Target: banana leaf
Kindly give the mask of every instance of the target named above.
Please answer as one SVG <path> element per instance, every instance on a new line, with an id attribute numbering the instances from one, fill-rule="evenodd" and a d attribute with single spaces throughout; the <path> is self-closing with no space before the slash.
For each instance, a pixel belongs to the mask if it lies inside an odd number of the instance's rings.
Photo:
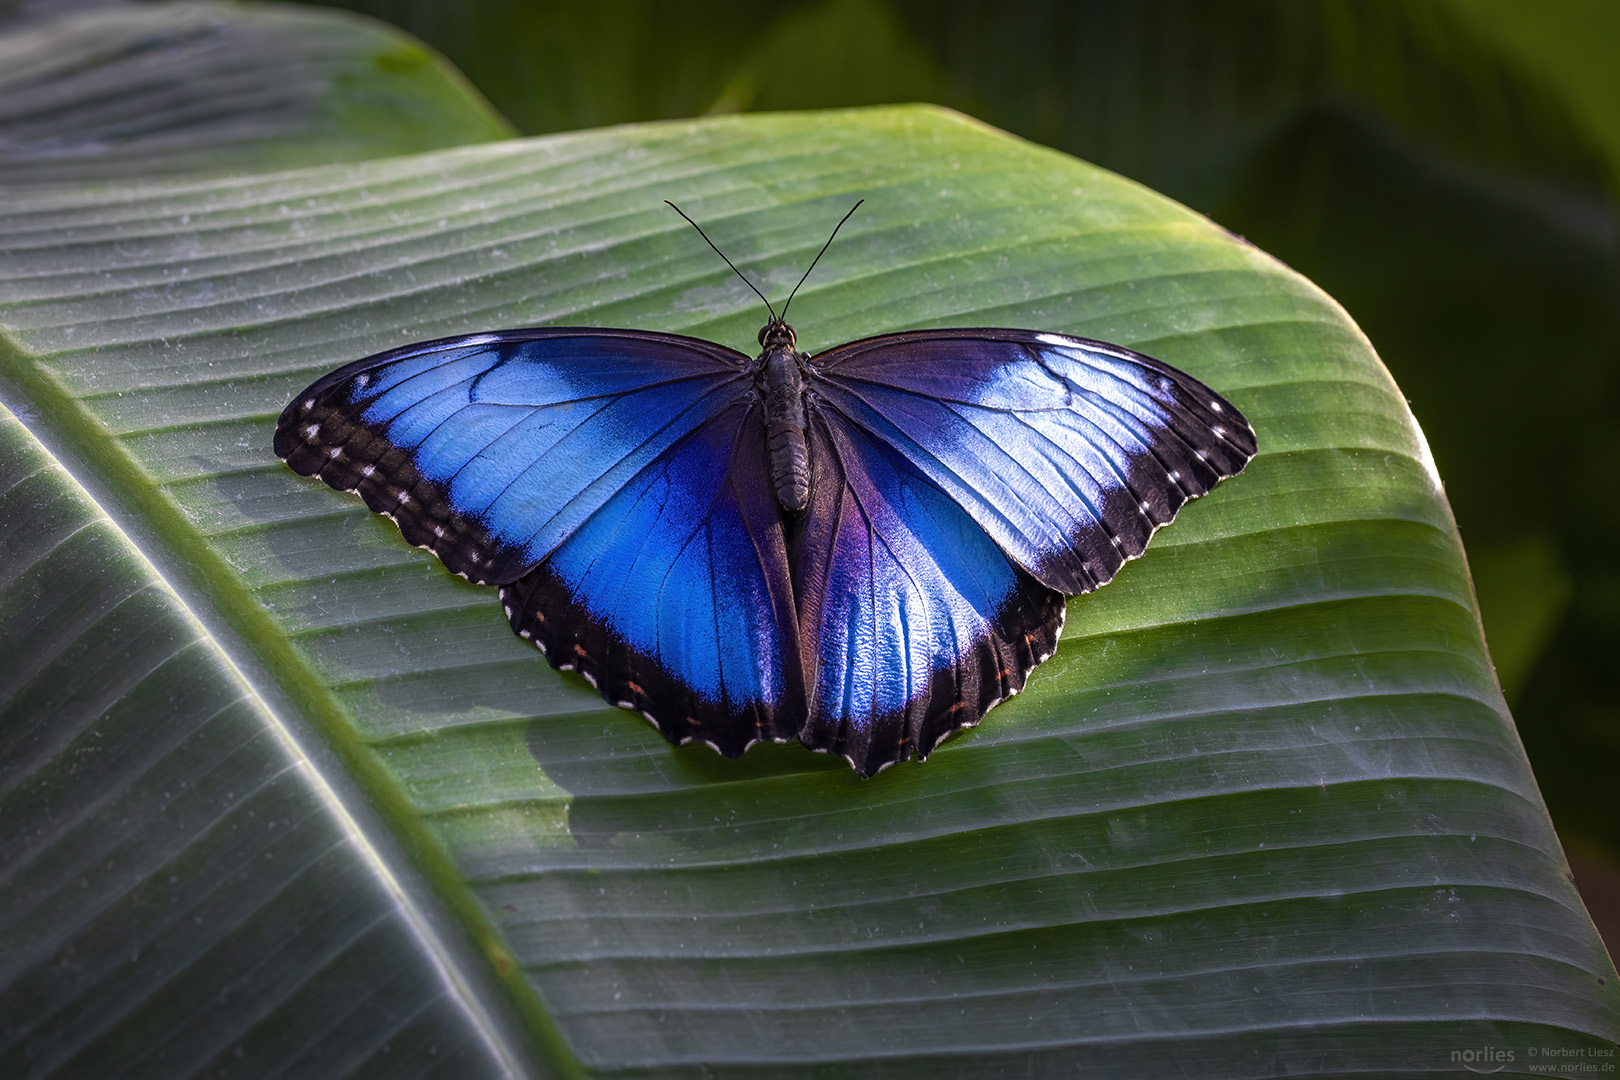
<path id="1" fill-rule="evenodd" d="M 1458 535 L 1422 434 L 1371 346 L 1338 305 L 1303 278 L 1202 217 L 1120 177 L 934 107 L 905 107 L 652 124 L 284 170 L 12 186 L 0 210 L 0 403 L 5 404 L 0 813 L 9 825 L 0 879 L 0 1059 L 14 1075 L 95 1075 L 143 1064 L 155 1071 L 737 1075 L 1195 1074 L 1406 1075 L 1528 1068 L 1537 1049 L 1596 1058 L 1620 1035 L 1615 971 L 1581 905 L 1489 661 Z M 747 349 L 763 311 L 662 199 L 680 202 L 770 295 L 784 295 L 849 204 L 867 199 L 794 305 L 802 348 L 913 326 L 1024 325 L 1120 342 L 1179 365 L 1234 400 L 1256 425 L 1262 452 L 1245 473 L 1191 507 L 1104 591 L 1071 601 L 1062 646 L 1020 695 L 930 757 L 861 781 L 840 761 L 769 745 L 729 762 L 700 746 L 677 748 L 512 637 L 492 592 L 455 579 L 355 500 L 291 475 L 268 449 L 273 418 L 296 390 L 337 364 L 411 340 L 518 325 L 575 324 L 681 331 Z"/>

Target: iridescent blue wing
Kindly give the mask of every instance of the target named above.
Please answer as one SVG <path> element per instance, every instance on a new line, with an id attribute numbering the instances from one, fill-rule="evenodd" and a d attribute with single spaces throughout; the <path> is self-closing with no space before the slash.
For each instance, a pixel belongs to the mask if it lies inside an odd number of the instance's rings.
<path id="1" fill-rule="evenodd" d="M 815 476 L 811 497 L 791 553 L 798 596 L 803 668 L 810 698 L 808 718 L 799 739 L 808 747 L 844 755 L 863 777 L 916 753 L 924 758 L 950 731 L 976 723 L 990 707 L 1023 688 L 1028 673 L 1055 650 L 1064 615 L 1063 596 L 1019 568 L 969 515 L 900 450 L 832 409 L 812 407 L 809 437 Z"/>
<path id="2" fill-rule="evenodd" d="M 923 757 L 952 730 L 976 724 L 988 708 L 1022 688 L 1030 671 L 1054 651 L 1063 619 L 1063 594 L 1083 594 L 1110 580 L 1187 501 L 1241 470 L 1256 450 L 1255 433 L 1234 406 L 1183 372 L 1120 347 L 1031 330 L 952 330 L 892 334 L 843 345 L 813 359 L 811 448 L 815 474 L 812 502 L 792 551 L 809 708 L 803 742 L 847 755 L 863 775 L 915 753 Z"/>
<path id="3" fill-rule="evenodd" d="M 641 712 L 675 743 L 702 740 L 728 757 L 737 757 L 756 741 L 787 741 L 800 734 L 805 700 L 784 532 L 766 470 L 765 433 L 757 404 L 739 399 L 634 476 L 552 554 L 500 592 L 514 631 L 538 645 L 555 667 L 579 670 L 611 702 Z"/>
<path id="4" fill-rule="evenodd" d="M 549 328 L 484 334 L 415 345 L 357 362 L 320 379 L 291 401 L 276 427 L 275 450 L 295 471 L 359 493 L 371 509 L 395 519 L 406 539 L 435 552 L 449 569 L 479 583 L 500 584 L 513 630 L 535 642 L 557 668 L 579 670 L 611 701 L 645 712 L 676 742 L 699 736 L 734 755 L 755 738 L 787 739 L 795 735 L 804 711 L 796 667 L 786 671 L 780 658 L 798 653 L 782 529 L 764 471 L 747 357 L 718 345 L 676 335 L 585 329 Z"/>
<path id="5" fill-rule="evenodd" d="M 815 357 L 813 387 L 827 406 L 898 450 L 963 508 L 1015 562 L 1048 586 L 1068 594 L 1085 593 L 1109 581 L 1125 561 L 1141 554 L 1156 528 L 1171 521 L 1183 504 L 1243 469 L 1257 451 L 1254 429 L 1232 404 L 1183 371 L 1119 346 L 1056 334 L 1014 329 L 950 329 L 885 335 L 846 344 Z"/>
<path id="6" fill-rule="evenodd" d="M 450 570 L 480 584 L 508 583 L 524 573 L 602 506 L 616 489 L 686 435 L 722 412 L 749 387 L 746 356 L 714 344 L 673 335 L 567 328 L 502 331 L 421 343 L 354 362 L 320 379 L 291 401 L 277 423 L 274 451 L 302 475 L 318 475 L 336 490 L 357 491 L 371 509 L 395 519 L 406 539 L 437 554 Z"/>

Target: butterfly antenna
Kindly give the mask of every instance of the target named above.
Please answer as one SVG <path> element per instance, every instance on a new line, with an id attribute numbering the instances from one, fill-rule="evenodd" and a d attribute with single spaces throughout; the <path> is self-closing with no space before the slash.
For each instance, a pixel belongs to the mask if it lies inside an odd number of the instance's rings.
<path id="1" fill-rule="evenodd" d="M 773 322 L 778 321 L 774 310 L 769 301 L 759 289 L 751 282 L 707 236 L 698 224 L 672 202 L 666 199 L 665 202 L 698 231 L 703 238 L 709 245 L 746 284 L 765 302 Z"/>
<path id="2" fill-rule="evenodd" d="M 794 296 L 807 279 L 809 275 L 831 244 L 837 233 L 865 200 L 861 198 L 834 228 L 828 240 L 802 276 L 800 281 L 794 288 L 784 306 L 781 320 L 785 322 L 788 309 Z"/>

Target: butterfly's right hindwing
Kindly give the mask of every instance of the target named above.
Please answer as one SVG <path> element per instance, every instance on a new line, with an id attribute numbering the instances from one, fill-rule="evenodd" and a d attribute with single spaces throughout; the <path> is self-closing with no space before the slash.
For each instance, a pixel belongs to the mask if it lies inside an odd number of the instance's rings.
<path id="1" fill-rule="evenodd" d="M 971 517 L 900 451 L 832 410 L 818 409 L 811 414 L 811 451 L 816 470 L 810 504 L 792 548 L 809 712 L 801 740 L 806 746 L 846 756 L 863 777 L 911 756 L 925 757 L 952 731 L 977 724 L 988 709 L 1022 689 L 1029 673 L 1055 650 L 1064 615 L 1063 597 L 1017 566 Z"/>

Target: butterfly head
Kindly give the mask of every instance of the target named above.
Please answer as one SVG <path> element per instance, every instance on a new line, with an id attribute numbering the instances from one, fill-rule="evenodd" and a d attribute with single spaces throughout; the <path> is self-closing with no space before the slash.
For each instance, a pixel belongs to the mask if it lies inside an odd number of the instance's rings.
<path id="1" fill-rule="evenodd" d="M 780 317 L 773 316 L 759 331 L 758 338 L 760 345 L 767 350 L 773 347 L 785 347 L 792 350 L 796 345 L 796 334 L 793 328 Z"/>

